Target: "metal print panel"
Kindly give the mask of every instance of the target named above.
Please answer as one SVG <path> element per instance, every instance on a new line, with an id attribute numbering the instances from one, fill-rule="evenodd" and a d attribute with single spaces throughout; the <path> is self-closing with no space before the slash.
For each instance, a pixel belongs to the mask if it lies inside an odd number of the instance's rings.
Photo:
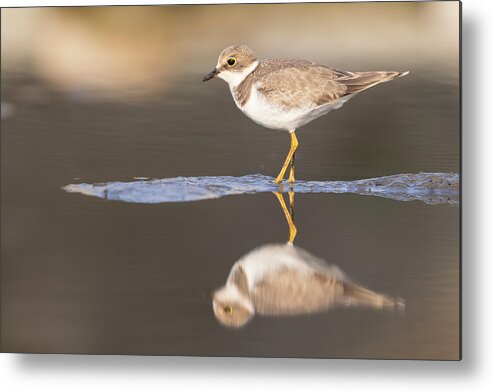
<path id="1" fill-rule="evenodd" d="M 1 10 L 1 348 L 2 352 L 161 355 L 460 360 L 460 2 L 376 2 L 312 4 L 14 8 Z"/>

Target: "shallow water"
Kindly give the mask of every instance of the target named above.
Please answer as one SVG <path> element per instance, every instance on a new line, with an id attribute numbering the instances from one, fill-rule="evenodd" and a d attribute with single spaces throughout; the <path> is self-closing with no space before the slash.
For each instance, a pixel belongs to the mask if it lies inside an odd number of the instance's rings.
<path id="1" fill-rule="evenodd" d="M 199 74 L 182 75 L 164 94 L 144 102 L 122 103 L 96 100 L 55 91 L 34 78 L 2 75 L 2 102 L 9 103 L 9 115 L 2 119 L 1 149 L 2 289 L 2 347 L 4 351 L 203 355 L 456 359 L 459 351 L 459 208 L 449 204 L 427 204 L 420 201 L 405 202 L 368 195 L 296 192 L 295 220 L 298 232 L 295 244 L 344 271 L 351 279 L 376 292 L 405 299 L 405 313 L 356 308 L 339 308 L 314 314 L 285 317 L 258 317 L 240 330 L 227 329 L 215 320 L 210 293 L 224 284 L 233 265 L 243 255 L 264 244 L 285 242 L 289 231 L 276 198 L 269 192 L 179 203 L 129 203 L 64 192 L 63 185 L 132 182 L 137 176 L 152 179 L 212 176 L 240 177 L 248 173 L 277 174 L 289 146 L 287 134 L 263 129 L 244 117 L 235 107 L 223 82 L 201 84 Z M 301 181 L 350 181 L 402 173 L 457 173 L 459 169 L 459 99 L 457 81 L 415 70 L 410 76 L 365 92 L 342 108 L 299 130 L 300 147 L 297 156 L 297 178 Z"/>

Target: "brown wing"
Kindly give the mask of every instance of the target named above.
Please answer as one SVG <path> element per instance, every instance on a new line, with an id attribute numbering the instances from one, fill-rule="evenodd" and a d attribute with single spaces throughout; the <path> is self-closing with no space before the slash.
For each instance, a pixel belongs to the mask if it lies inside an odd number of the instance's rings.
<path id="1" fill-rule="evenodd" d="M 336 79 L 338 83 L 343 84 L 346 88 L 346 95 L 358 93 L 381 83 L 389 81 L 408 74 L 408 72 L 382 71 L 358 72 L 352 72 L 335 70 L 345 75 Z"/>
<path id="2" fill-rule="evenodd" d="M 282 107 L 288 108 L 299 107 L 316 107 L 333 102 L 345 95 L 347 89 L 345 85 L 341 84 L 336 81 L 337 77 L 342 76 L 337 72 L 330 68 L 306 61 L 296 60 L 274 60 L 264 60 L 256 70 L 257 88 L 259 92 Z"/>
<path id="3" fill-rule="evenodd" d="M 256 71 L 256 77 L 258 81 L 257 87 L 259 92 L 271 100 L 286 108 L 301 107 L 317 107 L 332 103 L 347 95 L 358 93 L 376 85 L 407 74 L 407 72 L 402 73 L 391 71 L 353 72 L 336 69 L 303 60 L 287 60 L 274 59 L 262 61 Z"/>
<path id="4" fill-rule="evenodd" d="M 404 300 L 400 298 L 393 298 L 383 294 L 379 294 L 353 283 L 338 279 L 330 274 L 322 272 L 303 272 L 285 267 L 266 275 L 263 280 L 258 283 L 251 294 L 251 298 L 254 304 L 255 310 L 258 314 L 274 316 L 279 315 L 290 315 L 312 313 L 330 309 L 336 306 L 349 306 L 366 307 L 376 309 L 405 309 Z"/>
<path id="5" fill-rule="evenodd" d="M 315 312 L 325 310 L 331 307 L 337 303 L 343 293 L 343 283 L 332 276 L 316 272 L 299 271 L 285 267 L 266 275 L 263 280 L 257 284 L 251 295 L 257 313 L 265 315 L 289 315 Z"/>

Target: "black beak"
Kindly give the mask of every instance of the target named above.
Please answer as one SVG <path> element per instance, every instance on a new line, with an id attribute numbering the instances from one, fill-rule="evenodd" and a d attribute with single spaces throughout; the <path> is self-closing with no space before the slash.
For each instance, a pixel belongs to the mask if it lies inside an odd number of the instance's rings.
<path id="1" fill-rule="evenodd" d="M 220 73 L 219 72 L 215 67 L 215 69 L 205 76 L 204 75 L 203 82 L 205 82 L 213 78 Z"/>

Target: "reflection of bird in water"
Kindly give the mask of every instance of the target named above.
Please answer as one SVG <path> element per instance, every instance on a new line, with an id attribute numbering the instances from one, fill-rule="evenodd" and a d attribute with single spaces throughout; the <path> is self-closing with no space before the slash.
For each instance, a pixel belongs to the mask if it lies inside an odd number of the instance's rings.
<path id="1" fill-rule="evenodd" d="M 230 327 L 242 327 L 256 314 L 267 316 L 276 316 L 306 314 L 328 310 L 338 306 L 360 306 L 378 309 L 394 309 L 403 307 L 403 301 L 376 293 L 349 281 L 337 266 L 331 266 L 304 250 L 290 243 L 285 244 L 272 244 L 264 245 L 250 252 L 235 263 L 230 273 L 225 286 L 215 292 L 213 298 L 213 307 L 216 318 L 224 325 Z"/>
<path id="2" fill-rule="evenodd" d="M 292 243 L 296 234 L 292 217 L 294 194 L 290 194 L 291 213 L 289 213 L 280 194 L 276 194 L 286 215 L 290 229 L 290 240 L 285 244 L 272 244 L 264 245 L 248 253 L 235 263 L 224 286 L 216 291 L 213 296 L 213 308 L 216 318 L 225 326 L 238 328 L 243 326 L 256 314 L 267 316 L 281 316 L 313 313 L 331 309 L 337 306 L 359 306 L 377 309 L 389 309 L 404 308 L 403 299 L 396 299 L 371 291 L 348 280 L 337 266 L 330 266 L 320 259 Z"/>
<path id="3" fill-rule="evenodd" d="M 216 77 L 223 79 L 228 83 L 235 102 L 239 109 L 255 122 L 267 128 L 288 131 L 291 137 L 291 147 L 280 172 L 275 180 L 276 184 L 282 181 L 288 166 L 290 166 L 289 182 L 295 182 L 294 167 L 294 157 L 298 142 L 295 134 L 295 130 L 329 112 L 340 107 L 355 95 L 379 84 L 407 75 L 409 72 L 383 71 L 355 72 L 341 70 L 303 60 L 291 60 L 275 59 L 259 60 L 253 51 L 244 45 L 234 45 L 223 50 L 219 57 L 215 69 L 203 78 L 203 82 Z"/>

